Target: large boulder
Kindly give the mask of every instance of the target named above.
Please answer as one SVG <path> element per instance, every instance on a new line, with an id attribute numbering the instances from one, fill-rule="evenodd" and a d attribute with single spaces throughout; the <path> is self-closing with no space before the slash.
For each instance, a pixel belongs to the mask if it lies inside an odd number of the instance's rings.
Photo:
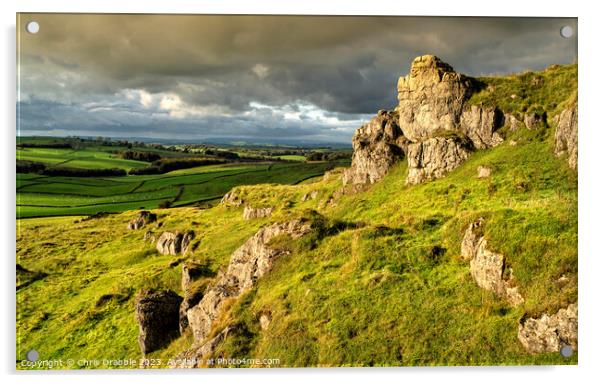
<path id="1" fill-rule="evenodd" d="M 270 240 L 277 236 L 285 234 L 293 238 L 298 238 L 308 233 L 312 227 L 309 223 L 297 220 L 286 223 L 276 223 L 262 228 L 233 253 L 227 270 L 218 277 L 216 283 L 206 291 L 198 305 L 188 310 L 187 314 L 189 324 L 192 329 L 194 337 L 196 343 L 202 343 L 210 332 L 214 322 L 219 316 L 225 303 L 228 299 L 237 297 L 250 289 L 256 282 L 260 278 L 270 270 L 275 259 L 287 251 L 269 246 Z"/>
<path id="2" fill-rule="evenodd" d="M 577 128 L 578 113 L 577 106 L 576 106 L 563 110 L 559 116 L 555 136 L 555 149 L 554 151 L 557 156 L 567 154 L 569 166 L 574 169 L 577 169 L 578 153 L 578 126 Z"/>
<path id="3" fill-rule="evenodd" d="M 179 309 L 182 298 L 171 290 L 159 291 L 143 290 L 137 295 L 135 305 L 136 319 L 139 325 L 139 335 L 138 340 L 142 354 L 145 355 L 149 353 L 165 346 L 173 339 L 179 335 Z"/>
<path id="4" fill-rule="evenodd" d="M 399 114 L 399 125 L 405 136 L 410 140 L 416 142 L 432 137 L 434 132 L 441 130 L 457 131 L 459 126 L 465 102 L 470 96 L 473 90 L 473 81 L 469 78 L 454 71 L 452 67 L 433 55 L 426 55 L 415 58 L 411 65 L 410 73 L 406 76 L 400 78 L 397 87 L 399 104 L 396 109 Z"/>
<path id="5" fill-rule="evenodd" d="M 142 211 L 128 223 L 128 230 L 137 230 L 157 220 L 157 215 L 148 211 Z"/>
<path id="6" fill-rule="evenodd" d="M 472 142 L 473 146 L 477 149 L 484 149 L 497 146 L 503 142 L 502 136 L 496 131 L 504 125 L 504 114 L 498 109 L 494 107 L 484 107 L 473 105 L 465 109 L 461 116 L 460 125 L 460 129 Z"/>
<path id="7" fill-rule="evenodd" d="M 156 242 L 156 248 L 159 253 L 165 255 L 176 255 L 180 253 L 180 252 L 185 255 L 189 247 L 192 240 L 194 239 L 195 235 L 194 231 L 189 231 L 185 233 L 181 233 L 178 231 L 173 232 L 165 231 L 161 235 Z"/>
<path id="8" fill-rule="evenodd" d="M 408 163 L 408 175 L 406 181 L 407 184 L 416 184 L 443 177 L 451 171 L 461 165 L 468 157 L 470 153 L 470 149 L 461 139 L 454 137 L 435 137 L 424 141 L 410 144 L 407 151 Z"/>
<path id="9" fill-rule="evenodd" d="M 529 318 L 525 319 L 519 324 L 518 335 L 518 339 L 528 352 L 533 353 L 558 352 L 564 346 L 570 346 L 573 350 L 577 350 L 578 346 L 578 311 L 577 304 L 570 304 L 567 308 L 561 309 L 556 313 L 551 315 L 545 314 L 538 318 Z"/>
<path id="10" fill-rule="evenodd" d="M 399 159 L 403 158 L 404 152 L 407 145 L 407 141 L 398 125 L 398 114 L 395 112 L 381 110 L 371 121 L 356 130 L 352 140 L 352 144 L 354 150 L 351 167 L 344 172 L 343 179 L 343 184 L 358 184 L 373 183 L 381 179 L 388 171 L 393 164 Z"/>

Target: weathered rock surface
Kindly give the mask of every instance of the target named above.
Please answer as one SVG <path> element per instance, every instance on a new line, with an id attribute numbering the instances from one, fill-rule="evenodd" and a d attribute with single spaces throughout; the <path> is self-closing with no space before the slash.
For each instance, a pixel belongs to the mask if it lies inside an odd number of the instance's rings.
<path id="1" fill-rule="evenodd" d="M 524 123 L 527 129 L 532 130 L 541 127 L 545 127 L 547 123 L 547 117 L 545 112 L 533 112 L 531 113 L 526 113 L 524 117 Z"/>
<path id="2" fill-rule="evenodd" d="M 316 199 L 319 193 L 317 190 L 314 190 L 309 193 L 304 194 L 302 197 L 302 202 L 304 202 L 310 200 Z"/>
<path id="3" fill-rule="evenodd" d="M 555 148 L 554 152 L 558 157 L 566 153 L 568 158 L 568 163 L 571 168 L 576 169 L 578 160 L 578 126 L 577 128 L 578 113 L 577 106 L 565 110 L 559 115 L 558 122 L 555 134 Z"/>
<path id="4" fill-rule="evenodd" d="M 271 324 L 272 318 L 271 312 L 262 312 L 259 317 L 260 327 L 265 331 L 268 329 L 270 324 Z"/>
<path id="5" fill-rule="evenodd" d="M 262 218 L 269 217 L 272 215 L 274 209 L 273 207 L 255 208 L 254 208 L 250 206 L 245 206 L 243 213 L 243 218 L 246 220 Z"/>
<path id="6" fill-rule="evenodd" d="M 461 255 L 463 259 L 470 260 L 470 272 L 477 285 L 482 288 L 493 292 L 500 297 L 505 299 L 513 306 L 517 306 L 525 302 L 519 291 L 512 273 L 512 269 L 507 265 L 504 255 L 492 251 L 488 248 L 488 244 L 481 231 L 483 220 L 480 219 L 475 222 L 470 224 L 465 233 L 461 246 Z"/>
<path id="7" fill-rule="evenodd" d="M 403 158 L 405 148 L 407 147 L 407 142 L 398 124 L 398 113 L 381 110 L 372 120 L 358 129 L 353 136 L 352 143 L 354 150 L 351 167 L 344 172 L 343 177 L 343 184 L 356 184 L 373 183 L 381 179 L 398 159 Z"/>
<path id="8" fill-rule="evenodd" d="M 460 131 L 469 138 L 476 149 L 484 149 L 494 147 L 502 143 L 503 139 L 496 131 L 504 125 L 504 114 L 498 109 L 494 107 L 486 108 L 478 106 L 470 106 L 461 114 Z"/>
<path id="9" fill-rule="evenodd" d="M 465 102 L 470 96 L 473 90 L 472 80 L 469 78 L 454 71 L 452 67 L 431 54 L 418 57 L 413 61 L 408 75 L 399 79 L 397 87 L 399 104 L 396 110 L 399 114 L 399 125 L 405 136 L 413 142 L 421 141 L 432 137 L 434 133 L 440 130 L 458 131 L 459 125 Z"/>
<path id="10" fill-rule="evenodd" d="M 186 254 L 192 240 L 194 239 L 195 235 L 194 231 L 189 231 L 183 234 L 178 231 L 173 232 L 165 231 L 161 235 L 156 242 L 156 248 L 158 252 L 164 255 L 176 255 L 181 252 L 182 254 Z"/>
<path id="11" fill-rule="evenodd" d="M 179 335 L 179 309 L 182 298 L 174 292 L 170 290 L 155 292 L 148 290 L 143 290 L 137 295 L 135 305 L 136 317 L 139 327 L 139 335 L 138 340 L 143 356 L 167 345 L 173 339 Z"/>
<path id="12" fill-rule="evenodd" d="M 295 220 L 287 223 L 276 223 L 261 229 L 232 254 L 227 271 L 219 276 L 215 285 L 208 289 L 199 304 L 188 310 L 188 320 L 197 344 L 204 342 L 206 337 L 209 333 L 214 322 L 218 318 L 225 303 L 228 299 L 237 297 L 252 287 L 256 282 L 260 278 L 270 270 L 275 259 L 284 253 L 284 250 L 272 248 L 267 244 L 272 238 L 284 234 L 289 235 L 293 238 L 298 238 L 308 233 L 311 228 L 310 224 L 299 220 Z"/>
<path id="13" fill-rule="evenodd" d="M 560 309 L 556 314 L 550 315 L 544 314 L 538 318 L 529 318 L 525 320 L 519 325 L 518 334 L 518 338 L 527 351 L 531 353 L 558 352 L 564 344 L 570 346 L 576 351 L 578 347 L 578 312 L 577 303 L 569 305 L 566 309 Z"/>
<path id="14" fill-rule="evenodd" d="M 453 137 L 436 137 L 417 143 L 413 143 L 408 146 L 408 174 L 406 183 L 411 184 L 417 184 L 429 180 L 441 178 L 464 162 L 468 158 L 470 151 L 460 139 Z"/>
<path id="15" fill-rule="evenodd" d="M 477 178 L 488 178 L 491 176 L 492 170 L 490 167 L 482 166 L 478 166 L 477 171 Z"/>
<path id="16" fill-rule="evenodd" d="M 245 202 L 240 197 L 236 189 L 232 189 L 232 190 L 225 194 L 222 198 L 220 202 L 220 204 L 227 206 L 239 207 Z"/>
<path id="17" fill-rule="evenodd" d="M 175 359 L 176 363 L 171 367 L 180 368 L 198 368 L 204 366 L 207 358 L 214 353 L 219 346 L 227 339 L 229 333 L 236 329 L 232 326 L 227 326 L 214 337 L 208 340 L 200 345 L 196 345 L 178 355 Z"/>
<path id="18" fill-rule="evenodd" d="M 157 215 L 148 211 L 142 211 L 128 223 L 128 230 L 138 230 L 146 225 L 156 221 L 157 219 Z"/>

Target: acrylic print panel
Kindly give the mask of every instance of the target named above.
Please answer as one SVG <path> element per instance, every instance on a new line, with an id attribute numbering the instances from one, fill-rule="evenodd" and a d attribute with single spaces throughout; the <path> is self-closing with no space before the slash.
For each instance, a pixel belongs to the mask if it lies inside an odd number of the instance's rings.
<path id="1" fill-rule="evenodd" d="M 577 19 L 565 18 L 498 18 L 68 14 L 18 14 L 17 245 L 17 351 L 17 369 L 56 369 L 397 366 L 577 364 Z"/>

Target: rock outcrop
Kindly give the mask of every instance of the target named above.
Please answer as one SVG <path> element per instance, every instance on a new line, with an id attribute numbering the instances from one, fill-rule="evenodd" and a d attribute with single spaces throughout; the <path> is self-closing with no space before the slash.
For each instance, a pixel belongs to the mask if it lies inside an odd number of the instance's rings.
<path id="1" fill-rule="evenodd" d="M 491 176 L 492 170 L 490 167 L 482 166 L 478 166 L 477 171 L 477 178 L 488 178 Z"/>
<path id="2" fill-rule="evenodd" d="M 144 355 L 161 348 L 167 345 L 173 339 L 179 336 L 179 309 L 182 298 L 172 291 L 168 290 L 155 292 L 148 290 L 142 290 L 137 296 L 135 305 L 136 317 L 139 327 L 139 335 L 138 340 L 142 354 Z"/>
<path id="3" fill-rule="evenodd" d="M 382 179 L 396 162 L 406 156 L 408 157 L 408 184 L 414 184 L 442 177 L 464 162 L 473 150 L 489 148 L 499 145 L 504 140 L 498 131 L 505 123 L 505 115 L 498 108 L 469 105 L 468 100 L 477 87 L 477 81 L 454 71 L 452 67 L 433 55 L 424 55 L 416 58 L 413 62 L 409 74 L 399 79 L 397 88 L 399 104 L 394 111 L 379 111 L 377 116 L 357 130 L 353 138 L 353 155 L 351 167 L 344 172 L 343 184 L 370 184 Z"/>
<path id="4" fill-rule="evenodd" d="M 220 314 L 224 305 L 228 299 L 236 298 L 251 288 L 256 282 L 260 278 L 270 270 L 275 259 L 287 251 L 270 247 L 268 242 L 273 238 L 280 235 L 289 235 L 293 238 L 298 238 L 308 233 L 312 227 L 309 223 L 297 220 L 286 223 L 276 223 L 262 228 L 233 253 L 227 270 L 219 276 L 216 283 L 206 291 L 201 301 L 187 312 L 188 320 L 197 344 L 203 343 L 210 332 L 213 324 Z"/>
<path id="5" fill-rule="evenodd" d="M 128 230 L 137 230 L 157 220 L 157 215 L 148 211 L 142 211 L 128 223 Z"/>
<path id="6" fill-rule="evenodd" d="M 245 206 L 243 213 L 243 219 L 247 220 L 254 219 L 269 217 L 272 215 L 274 209 L 273 207 L 255 208 L 254 208 L 250 206 Z"/>
<path id="7" fill-rule="evenodd" d="M 518 338 L 527 351 L 531 353 L 558 352 L 564 345 L 569 346 L 576 351 L 578 346 L 578 311 L 577 304 L 571 304 L 565 309 L 560 309 L 556 314 L 550 315 L 544 314 L 538 318 L 529 318 L 521 321 L 518 331 Z"/>
<path id="8" fill-rule="evenodd" d="M 407 141 L 398 125 L 398 113 L 381 110 L 371 121 L 358 129 L 355 133 L 352 142 L 354 151 L 352 161 L 352 166 L 343 173 L 343 184 L 356 184 L 373 183 L 381 179 L 398 159 L 403 158 L 404 151 L 407 147 Z"/>
<path id="9" fill-rule="evenodd" d="M 559 114 L 555 137 L 555 149 L 554 151 L 557 156 L 567 154 L 569 166 L 574 169 L 577 169 L 578 153 L 578 129 L 577 125 L 578 115 L 578 111 L 576 106 L 566 109 Z"/>
<path id="10" fill-rule="evenodd" d="M 165 231 L 161 235 L 156 242 L 156 248 L 158 252 L 164 255 L 176 255 L 181 252 L 184 256 L 185 255 L 189 247 L 192 240 L 194 239 L 195 235 L 194 231 L 189 231 L 185 233 L 181 233 L 178 231 L 173 232 Z"/>
<path id="11" fill-rule="evenodd" d="M 524 299 L 520 293 L 511 269 L 507 263 L 504 255 L 491 251 L 488 246 L 488 242 L 481 233 L 482 219 L 481 219 L 469 225 L 465 233 L 461 246 L 461 254 L 463 259 L 470 260 L 470 273 L 477 285 L 482 288 L 493 292 L 500 297 L 507 300 L 513 306 L 517 306 L 523 303 Z"/>
<path id="12" fill-rule="evenodd" d="M 240 197 L 237 190 L 236 189 L 232 189 L 232 190 L 225 194 L 222 198 L 220 202 L 220 204 L 227 206 L 239 207 L 245 202 Z"/>
<path id="13" fill-rule="evenodd" d="M 453 137 L 435 137 L 418 143 L 413 143 L 408 146 L 408 175 L 406 181 L 409 184 L 417 184 L 429 180 L 441 178 L 464 162 L 468 157 L 470 152 L 466 145 L 460 139 Z"/>
<path id="14" fill-rule="evenodd" d="M 195 289 L 191 287 L 196 280 L 209 275 L 207 268 L 203 265 L 191 262 L 187 262 L 182 265 L 182 271 L 181 284 L 184 297 L 180 306 L 179 315 L 179 325 L 180 333 L 183 333 L 189 326 L 187 311 L 192 307 L 198 304 L 204 296 L 204 289 Z"/>
<path id="15" fill-rule="evenodd" d="M 195 345 L 189 349 L 180 354 L 175 358 L 176 362 L 172 367 L 177 368 L 199 368 L 205 366 L 206 358 L 213 354 L 217 349 L 227 338 L 229 333 L 233 332 L 236 329 L 232 326 L 227 326 L 215 336 L 199 345 Z"/>

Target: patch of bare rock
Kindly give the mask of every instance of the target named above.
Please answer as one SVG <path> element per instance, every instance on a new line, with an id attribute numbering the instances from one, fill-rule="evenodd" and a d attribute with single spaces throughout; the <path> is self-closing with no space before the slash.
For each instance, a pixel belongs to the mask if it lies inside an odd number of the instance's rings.
<path id="1" fill-rule="evenodd" d="M 489 167 L 485 166 L 478 166 L 477 171 L 477 178 L 487 178 L 491 177 L 492 171 L 493 170 Z"/>
<path id="2" fill-rule="evenodd" d="M 243 219 L 248 220 L 262 218 L 270 217 L 275 209 L 272 207 L 255 208 L 247 205 L 244 209 L 243 214 Z"/>
<path id="3" fill-rule="evenodd" d="M 236 189 L 232 189 L 227 193 L 223 196 L 220 202 L 221 205 L 237 207 L 240 207 L 244 202 L 243 200 Z"/>
<path id="4" fill-rule="evenodd" d="M 531 353 L 558 352 L 564 346 L 570 346 L 573 350 L 577 350 L 578 344 L 578 311 L 577 304 L 574 303 L 552 315 L 544 314 L 538 318 L 528 318 L 521 321 L 518 331 L 518 338 L 527 351 Z"/>
<path id="5" fill-rule="evenodd" d="M 136 317 L 139 327 L 139 333 L 138 342 L 143 356 L 165 346 L 175 338 L 179 336 L 179 331 L 178 314 L 182 298 L 174 292 L 170 290 L 161 291 L 141 290 L 137 296 L 135 306 Z"/>
<path id="6" fill-rule="evenodd" d="M 463 259 L 470 260 L 470 272 L 477 285 L 482 288 L 493 292 L 500 297 L 507 300 L 510 305 L 517 306 L 523 303 L 524 299 L 520 293 L 511 269 L 507 263 L 505 256 L 493 251 L 488 247 L 488 243 L 482 233 L 482 226 L 484 220 L 480 219 L 475 222 L 470 224 L 465 233 L 461 246 L 461 254 Z"/>
<path id="7" fill-rule="evenodd" d="M 128 223 L 128 230 L 137 230 L 149 224 L 157 221 L 157 215 L 148 211 L 142 211 Z"/>
<path id="8" fill-rule="evenodd" d="M 555 136 L 555 154 L 559 156 L 567 154 L 569 166 L 573 169 L 577 169 L 578 151 L 578 130 L 577 126 L 578 114 L 577 106 L 576 106 L 563 110 L 557 118 L 557 126 Z"/>
<path id="9" fill-rule="evenodd" d="M 169 231 L 164 231 L 161 235 L 156 241 L 156 248 L 159 253 L 165 255 L 176 255 L 180 253 L 184 255 L 186 254 L 192 241 L 195 237 L 195 232 L 191 230 L 184 233 L 177 231 L 173 232 Z"/>

